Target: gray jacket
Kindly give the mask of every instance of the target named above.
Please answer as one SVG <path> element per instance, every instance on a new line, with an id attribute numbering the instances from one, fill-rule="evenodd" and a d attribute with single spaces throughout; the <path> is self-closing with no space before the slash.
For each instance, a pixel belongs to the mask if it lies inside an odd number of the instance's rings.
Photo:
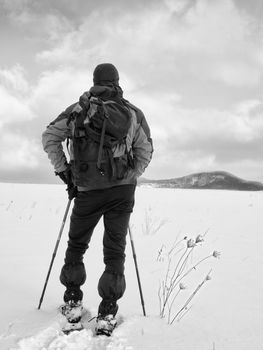
<path id="1" fill-rule="evenodd" d="M 151 160 L 153 151 L 152 140 L 150 134 L 150 130 L 144 115 L 141 110 L 131 104 L 129 104 L 132 117 L 132 122 L 128 132 L 126 141 L 128 150 L 131 150 L 133 155 L 135 165 L 135 169 L 129 169 L 127 176 L 122 180 L 113 180 L 110 186 L 129 184 L 136 184 L 137 177 L 141 176 Z M 42 136 L 42 141 L 43 147 L 49 158 L 56 172 L 63 172 L 67 167 L 68 161 L 64 151 L 62 143 L 67 139 L 70 139 L 69 152 L 70 161 L 74 160 L 73 144 L 72 140 L 73 130 L 73 122 L 68 122 L 71 112 L 79 107 L 78 103 L 74 103 L 63 112 L 52 122 L 47 127 Z M 91 187 L 88 188 L 79 187 L 77 188 L 81 191 L 96 189 Z M 114 155 L 118 155 L 119 150 L 117 147 L 114 151 Z"/>

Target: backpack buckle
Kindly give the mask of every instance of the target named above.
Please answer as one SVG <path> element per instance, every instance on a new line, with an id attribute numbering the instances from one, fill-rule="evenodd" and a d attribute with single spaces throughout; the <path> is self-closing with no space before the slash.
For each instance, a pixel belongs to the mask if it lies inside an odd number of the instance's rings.
<path id="1" fill-rule="evenodd" d="M 101 176 L 105 176 L 105 171 L 103 169 L 99 168 L 98 167 L 99 173 L 100 171 Z"/>

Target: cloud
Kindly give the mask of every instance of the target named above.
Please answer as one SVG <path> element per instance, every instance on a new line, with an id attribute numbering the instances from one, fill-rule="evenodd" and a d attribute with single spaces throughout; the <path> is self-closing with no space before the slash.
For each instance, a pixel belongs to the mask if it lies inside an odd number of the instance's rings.
<path id="1" fill-rule="evenodd" d="M 121 70 L 129 72 L 130 76 L 135 77 L 140 84 L 144 81 L 148 85 L 166 84 L 166 89 L 171 89 L 175 80 L 181 79 L 218 80 L 224 84 L 234 86 L 250 87 L 258 84 L 262 80 L 260 57 L 262 34 L 253 24 L 252 18 L 244 12 L 239 11 L 231 0 L 214 1 L 202 0 L 195 1 L 179 0 L 172 2 L 168 0 L 145 7 L 141 6 L 140 12 L 126 12 L 121 8 L 106 6 L 98 10 L 94 9 L 80 25 L 68 25 L 63 27 L 63 37 L 55 26 L 52 31 L 60 40 L 50 44 L 48 48 L 37 54 L 37 62 L 44 64 L 70 66 L 92 66 L 103 61 L 113 61 Z"/>
<path id="2" fill-rule="evenodd" d="M 38 49 L 34 61 L 40 73 L 34 80 L 30 75 L 30 67 L 25 68 L 20 64 L 0 70 L 0 127 L 7 135 L 1 142 L 1 152 L 7 152 L 8 157 L 1 155 L 3 169 L 5 163 L 11 168 L 8 158 L 16 157 L 14 149 L 22 147 L 16 163 L 25 168 L 27 158 L 29 168 L 40 167 L 40 163 L 50 167 L 41 148 L 40 137 L 46 125 L 70 104 L 78 100 L 79 95 L 92 84 L 92 71 L 97 64 L 107 61 L 115 63 L 120 72 L 120 82 L 125 91 L 125 97 L 143 110 L 151 127 L 155 149 L 153 161 L 146 174 L 153 177 L 172 177 L 194 171 L 239 168 L 248 173 L 241 164 L 249 165 L 254 169 L 262 154 L 261 140 L 263 136 L 262 111 L 262 97 L 258 91 L 262 86 L 262 29 L 254 19 L 230 0 L 213 1 L 209 0 L 169 0 L 146 3 L 137 1 L 125 9 L 122 1 L 95 5 L 88 2 L 81 6 L 65 7 L 61 1 L 37 4 L 33 1 L 5 3 L 13 28 L 20 28 Z"/>
<path id="3" fill-rule="evenodd" d="M 248 63 L 235 61 L 237 62 L 223 62 L 218 64 L 213 74 L 214 78 L 223 82 L 228 85 L 236 87 L 251 87 L 255 86 L 259 84 L 262 78 L 262 71 L 261 67 L 252 65 Z"/>
<path id="4" fill-rule="evenodd" d="M 1 0 L 0 3 L 1 7 L 3 7 L 6 11 L 13 12 L 19 12 L 32 3 L 32 1 L 30 0 Z"/>
<path id="5" fill-rule="evenodd" d="M 5 170 L 15 170 L 27 168 L 32 169 L 36 168 L 39 164 L 37 156 L 39 152 L 39 147 L 33 141 L 26 138 L 25 136 L 14 133 L 15 132 L 5 130 L 5 131 L 2 135 L 0 142 L 1 151 L 0 156 L 0 162 L 2 167 L 3 165 Z"/>
<path id="6" fill-rule="evenodd" d="M 92 84 L 92 75 L 90 70 L 77 70 L 73 69 L 60 69 L 53 71 L 47 71 L 41 74 L 37 84 L 31 92 L 29 105 L 31 110 L 37 115 L 39 120 L 47 125 L 50 121 L 54 119 L 68 106 L 78 101 L 79 97 L 83 92 L 88 90 Z"/>
<path id="7" fill-rule="evenodd" d="M 169 8 L 169 10 L 178 14 L 181 14 L 185 12 L 193 3 L 191 0 L 164 0 L 165 5 Z"/>
<path id="8" fill-rule="evenodd" d="M 14 67 L 9 70 L 4 70 L 0 71 L 0 81 L 3 83 L 0 86 L 0 99 L 1 103 L 0 114 L 0 127 L 1 131 L 0 150 L 0 170 L 4 172 L 27 169 L 36 169 L 44 159 L 44 154 L 41 144 L 41 135 L 47 125 L 54 119 L 69 105 L 78 100 L 80 93 L 88 89 L 89 85 L 88 79 L 90 72 L 67 70 L 52 71 L 43 73 L 35 86 L 30 86 L 27 81 L 23 73 L 24 71 L 22 67 Z M 46 164 L 48 168 L 48 160 Z"/>
<path id="9" fill-rule="evenodd" d="M 41 40 L 47 44 L 55 45 L 59 42 L 61 42 L 61 38 L 66 34 L 73 29 L 71 21 L 66 18 L 63 14 L 59 13 L 39 13 L 35 11 L 29 7 L 24 7 L 23 10 L 10 12 L 9 18 L 13 26 L 20 28 L 18 29 L 26 30 L 27 35 L 30 35 L 31 38 L 41 38 Z"/>
<path id="10" fill-rule="evenodd" d="M 183 107 L 179 100 L 173 103 L 167 103 L 168 97 L 158 96 L 158 104 L 156 104 L 156 98 L 153 96 L 146 99 L 135 95 L 133 100 L 137 100 L 148 118 L 151 127 L 155 150 L 154 157 L 154 168 L 152 174 L 155 172 L 155 177 L 160 177 L 165 167 L 167 173 L 167 177 L 171 177 L 188 172 L 189 173 L 199 171 L 225 169 L 231 171 L 232 165 L 239 164 L 243 173 L 247 173 L 242 166 L 242 162 L 261 163 L 263 149 L 262 138 L 263 138 L 262 101 L 258 100 L 245 100 L 237 105 L 235 105 L 229 110 L 219 110 L 211 108 L 203 109 L 191 109 Z"/>
<path id="11" fill-rule="evenodd" d="M 236 107 L 235 105 L 235 110 L 236 110 L 238 114 L 246 115 L 249 114 L 253 114 L 254 116 L 255 112 L 257 114 L 261 113 L 262 103 L 260 100 L 256 99 L 250 99 L 252 100 L 247 100 L 240 102 Z"/>
<path id="12" fill-rule="evenodd" d="M 23 98 L 17 97 L 13 94 L 9 92 L 6 88 L 0 85 L 0 99 L 1 103 L 0 114 L 0 128 L 5 125 L 16 122 L 22 122 L 24 123 L 34 118 L 34 115 L 27 104 L 27 103 Z"/>
<path id="13" fill-rule="evenodd" d="M 17 64 L 15 66 L 10 68 L 11 69 L 0 69 L 0 84 L 5 86 L 7 88 L 15 91 L 18 92 L 24 93 L 28 91 L 29 87 L 29 85 L 26 79 L 25 74 L 25 70 L 21 65 Z"/>

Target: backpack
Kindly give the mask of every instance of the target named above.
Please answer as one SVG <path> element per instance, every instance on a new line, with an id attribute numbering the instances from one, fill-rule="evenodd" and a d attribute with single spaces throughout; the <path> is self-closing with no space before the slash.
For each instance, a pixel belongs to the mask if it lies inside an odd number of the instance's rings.
<path id="1" fill-rule="evenodd" d="M 71 163 L 73 178 L 75 185 L 84 187 L 101 188 L 106 187 L 117 181 L 124 179 L 129 169 L 135 167 L 131 153 L 127 148 L 126 139 L 131 124 L 132 116 L 129 108 L 127 104 L 124 100 L 104 100 L 95 96 L 90 96 L 88 102 L 85 106 L 81 105 L 82 110 L 79 112 L 73 112 L 70 117 L 73 122 L 73 153 L 74 159 Z"/>

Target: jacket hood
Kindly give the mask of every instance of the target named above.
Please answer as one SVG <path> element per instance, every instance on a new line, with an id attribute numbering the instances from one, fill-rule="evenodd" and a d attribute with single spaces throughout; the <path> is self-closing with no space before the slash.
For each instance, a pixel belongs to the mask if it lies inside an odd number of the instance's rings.
<path id="1" fill-rule="evenodd" d="M 116 86 L 111 84 L 109 85 L 95 85 L 92 87 L 91 87 L 89 91 L 92 96 L 94 96 L 99 97 L 103 99 L 108 99 L 112 98 L 115 99 L 119 99 L 123 97 L 123 91 L 120 86 Z"/>

